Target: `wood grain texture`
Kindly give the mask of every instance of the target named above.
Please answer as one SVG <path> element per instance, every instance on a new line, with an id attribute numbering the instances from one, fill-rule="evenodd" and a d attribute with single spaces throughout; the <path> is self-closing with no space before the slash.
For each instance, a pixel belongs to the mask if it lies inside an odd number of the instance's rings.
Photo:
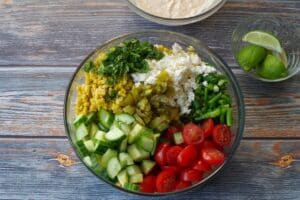
<path id="1" fill-rule="evenodd" d="M 230 40 L 231 34 L 237 24 L 242 22 L 248 17 L 262 13 L 280 16 L 292 23 L 298 24 L 300 17 L 300 1 L 282 0 L 229 0 L 221 10 L 209 18 L 203 21 L 192 25 L 177 27 L 168 27 L 155 24 L 140 17 L 127 8 L 125 0 L 68 0 L 46 1 L 40 0 L 32 1 L 28 0 L 20 1 L 10 1 L 0 1 L 0 44 L 1 48 L 0 61 L 0 65 L 68 65 L 75 66 L 93 49 L 98 45 L 111 38 L 124 33 L 137 31 L 143 29 L 165 29 L 184 33 L 195 37 L 204 41 L 207 45 L 211 47 L 231 65 L 235 63 L 230 50 L 231 49 Z"/>
<path id="2" fill-rule="evenodd" d="M 268 84 L 254 80 L 244 74 L 237 66 L 230 50 L 230 39 L 233 29 L 247 17 L 260 14 L 273 14 L 299 26 L 300 16 L 300 0 L 229 0 L 222 9 L 208 19 L 192 25 L 177 27 L 168 27 L 155 24 L 138 16 L 127 8 L 125 0 L 65 0 L 48 1 L 38 0 L 32 1 L 2 0 L 0 4 L 0 152 L 0 199 L 48 199 L 108 199 L 112 200 L 145 199 L 135 196 L 130 196 L 113 189 L 96 178 L 79 162 L 65 137 L 63 122 L 63 101 L 66 87 L 75 68 L 90 51 L 103 42 L 121 34 L 146 29 L 164 29 L 183 33 L 200 39 L 217 52 L 234 70 L 244 94 L 246 105 L 246 124 L 243 141 L 232 162 L 223 173 L 203 188 L 178 196 L 164 199 L 173 199 L 230 200 L 234 199 L 245 200 L 280 200 L 285 199 L 289 200 L 300 199 L 300 169 L 300 74 L 289 80 L 282 83 Z M 298 159 L 291 167 L 283 169 L 269 164 L 290 152 Z M 61 167 L 55 159 L 58 153 L 70 155 L 78 164 L 71 167 Z"/>
<path id="3" fill-rule="evenodd" d="M 6 135 L 10 136 L 14 135 L 23 136 L 65 136 L 63 122 L 63 101 L 66 88 L 72 74 L 76 69 L 72 67 L 18 67 L 14 68 L 8 67 L 1 67 L 0 72 L 0 135 Z M 300 92 L 299 88 L 300 82 L 300 74 L 285 82 L 274 84 L 263 83 L 252 79 L 240 70 L 236 69 L 234 70 L 244 94 L 246 105 L 246 128 L 244 134 L 245 137 L 300 137 Z"/>
<path id="4" fill-rule="evenodd" d="M 17 140 L 11 139 L 0 139 L 0 199 L 95 199 L 109 199 L 113 200 L 132 199 L 145 199 L 139 197 L 119 192 L 100 181 L 80 163 L 70 167 L 62 167 L 54 159 L 58 153 L 71 154 L 71 158 L 78 162 L 78 160 L 73 153 L 67 140 L 55 139 L 33 139 L 35 140 L 21 139 Z M 219 199 L 228 200 L 236 199 L 243 200 L 269 199 L 270 200 L 296 200 L 300 195 L 299 185 L 300 183 L 300 162 L 295 162 L 288 168 L 281 168 L 271 165 L 270 162 L 277 160 L 283 155 L 291 152 L 296 158 L 300 159 L 300 140 L 279 142 L 270 140 L 268 141 L 248 141 L 243 141 L 233 160 L 220 176 L 216 177 L 213 181 L 207 184 L 204 188 L 195 190 L 187 194 L 176 196 L 176 199 L 190 199 L 215 200 Z M 174 196 L 164 199 L 174 199 Z"/>

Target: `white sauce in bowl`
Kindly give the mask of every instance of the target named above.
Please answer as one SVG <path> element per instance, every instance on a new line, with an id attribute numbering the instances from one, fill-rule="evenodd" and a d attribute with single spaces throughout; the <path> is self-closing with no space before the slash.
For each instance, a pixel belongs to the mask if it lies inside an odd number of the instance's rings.
<path id="1" fill-rule="evenodd" d="M 214 7 L 222 1 L 220 0 L 130 0 L 133 4 L 143 11 L 156 16 L 164 18 L 176 19 L 189 18 L 201 14 Z"/>

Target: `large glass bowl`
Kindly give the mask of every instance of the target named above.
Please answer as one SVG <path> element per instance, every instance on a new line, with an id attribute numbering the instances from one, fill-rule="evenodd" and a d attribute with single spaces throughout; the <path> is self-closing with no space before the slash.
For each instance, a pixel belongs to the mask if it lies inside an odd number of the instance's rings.
<path id="1" fill-rule="evenodd" d="M 186 189 L 179 191 L 167 193 L 157 193 L 153 194 L 137 192 L 126 190 L 111 183 L 106 180 L 91 169 L 83 162 L 89 170 L 101 180 L 120 190 L 135 194 L 152 196 L 176 194 L 185 191 L 202 186 L 205 183 L 221 172 L 224 167 L 226 166 L 233 156 L 242 138 L 245 114 L 243 96 L 235 76 L 225 62 L 204 44 L 196 39 L 185 35 L 167 31 L 162 31 L 150 30 L 146 32 L 129 33 L 129 34 L 120 36 L 109 41 L 101 45 L 88 55 L 79 66 L 72 77 L 66 92 L 64 108 L 64 122 L 66 131 L 70 142 L 79 159 L 82 161 L 83 158 L 80 155 L 75 145 L 75 131 L 72 123 L 75 118 L 76 92 L 76 87 L 84 82 L 84 76 L 83 65 L 89 60 L 94 58 L 100 51 L 106 51 L 110 48 L 121 43 L 125 40 L 136 38 L 142 41 L 147 41 L 156 44 L 162 44 L 170 47 L 175 42 L 179 44 L 183 47 L 193 46 L 202 59 L 204 61 L 216 67 L 220 72 L 228 77 L 229 83 L 229 93 L 232 97 L 233 113 L 234 122 L 232 128 L 231 126 L 233 137 L 232 142 L 226 150 L 225 150 L 227 157 L 226 161 L 213 172 L 198 183 Z"/>
<path id="2" fill-rule="evenodd" d="M 207 18 L 215 13 L 225 4 L 227 0 L 222 0 L 214 5 L 214 6 L 210 8 L 204 12 L 195 16 L 187 18 L 183 18 L 175 19 L 165 18 L 153 15 L 144 11 L 136 6 L 132 1 L 133 0 L 127 0 L 128 7 L 132 10 L 137 14 L 149 20 L 149 21 L 156 22 L 156 23 L 171 26 L 176 26 L 190 24 L 203 20 Z"/>

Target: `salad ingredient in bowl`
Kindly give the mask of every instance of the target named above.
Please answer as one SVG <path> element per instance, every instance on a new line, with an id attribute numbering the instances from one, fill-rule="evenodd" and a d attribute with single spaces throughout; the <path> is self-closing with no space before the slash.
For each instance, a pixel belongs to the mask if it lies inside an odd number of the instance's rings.
<path id="1" fill-rule="evenodd" d="M 82 68 L 84 76 L 76 87 L 76 106 L 76 116 L 69 128 L 75 131 L 70 132 L 70 138 L 80 158 L 95 174 L 111 184 L 124 190 L 136 192 L 140 194 L 162 194 L 191 188 L 215 174 L 224 164 L 228 158 L 232 145 L 236 144 L 237 135 L 230 128 L 235 125 L 233 104 L 234 100 L 229 94 L 228 84 L 230 80 L 217 69 L 201 59 L 194 48 L 189 46 L 185 49 L 176 42 L 169 46 L 161 44 L 154 44 L 130 38 L 101 51 L 95 53 L 86 60 Z"/>

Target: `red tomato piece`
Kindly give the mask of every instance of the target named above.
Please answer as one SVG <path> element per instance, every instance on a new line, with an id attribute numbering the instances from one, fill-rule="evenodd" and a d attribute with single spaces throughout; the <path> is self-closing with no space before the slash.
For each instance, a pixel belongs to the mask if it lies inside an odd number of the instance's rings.
<path id="1" fill-rule="evenodd" d="M 202 142 L 203 142 L 204 138 L 204 133 L 202 129 L 198 126 L 196 124 L 190 123 L 188 124 L 186 124 L 183 129 L 183 137 L 185 144 L 189 145 L 190 144 L 198 144 Z"/>
<path id="2" fill-rule="evenodd" d="M 222 147 L 219 146 L 212 141 L 210 140 L 206 140 L 202 143 L 201 148 L 215 148 L 219 150 L 223 151 Z"/>
<path id="3" fill-rule="evenodd" d="M 213 130 L 212 137 L 213 135 L 213 141 L 220 146 L 224 147 L 225 146 L 230 144 L 231 140 L 231 132 L 228 126 L 222 124 L 218 124 L 220 125 L 215 126 Z"/>
<path id="4" fill-rule="evenodd" d="M 181 174 L 181 180 L 184 181 L 188 182 L 195 183 L 199 182 L 202 178 L 202 173 L 199 172 L 199 171 L 192 169 L 188 169 L 184 170 Z"/>
<path id="5" fill-rule="evenodd" d="M 166 133 L 166 137 L 170 139 L 174 139 L 173 138 L 174 133 L 178 132 L 181 130 L 177 127 L 175 126 L 171 126 L 167 129 Z"/>
<path id="6" fill-rule="evenodd" d="M 179 146 L 173 146 L 169 148 L 166 155 L 168 165 L 177 165 L 177 158 L 179 154 L 182 150 L 183 148 Z"/>
<path id="7" fill-rule="evenodd" d="M 190 182 L 182 181 L 180 181 L 176 186 L 176 190 L 180 190 L 188 187 L 192 185 Z"/>
<path id="8" fill-rule="evenodd" d="M 210 119 L 207 119 L 203 122 L 201 126 L 204 133 L 204 137 L 206 138 L 210 136 L 212 134 L 214 127 L 214 123 L 213 119 L 209 118 Z"/>
<path id="9" fill-rule="evenodd" d="M 203 160 L 210 165 L 218 165 L 222 164 L 225 160 L 225 158 L 224 153 L 218 150 L 219 149 L 211 148 L 203 148 L 201 154 Z"/>
<path id="10" fill-rule="evenodd" d="M 179 173 L 180 175 L 181 169 L 181 168 L 177 166 L 162 166 L 162 168 L 161 166 L 162 170 L 171 170 L 175 172 L 177 176 Z"/>
<path id="11" fill-rule="evenodd" d="M 140 185 L 140 190 L 141 192 L 152 193 L 156 192 L 156 177 L 154 176 L 148 176 L 144 177 L 143 181 Z"/>
<path id="12" fill-rule="evenodd" d="M 197 159 L 197 150 L 194 145 L 188 145 L 180 152 L 177 158 L 177 164 L 182 167 L 186 167 L 192 165 Z"/>
<path id="13" fill-rule="evenodd" d="M 199 160 L 193 167 L 193 169 L 198 171 L 204 173 L 211 171 L 211 167 L 204 161 L 203 160 Z"/>
<path id="14" fill-rule="evenodd" d="M 174 190 L 177 184 L 176 175 L 173 170 L 164 170 L 157 176 L 156 183 L 156 188 L 158 192 L 170 192 Z"/>
<path id="15" fill-rule="evenodd" d="M 158 146 L 154 155 L 154 159 L 158 165 L 162 166 L 167 164 L 166 159 L 166 155 L 167 151 L 170 147 L 170 143 L 169 142 L 165 142 L 160 144 L 158 145 L 160 146 Z"/>

